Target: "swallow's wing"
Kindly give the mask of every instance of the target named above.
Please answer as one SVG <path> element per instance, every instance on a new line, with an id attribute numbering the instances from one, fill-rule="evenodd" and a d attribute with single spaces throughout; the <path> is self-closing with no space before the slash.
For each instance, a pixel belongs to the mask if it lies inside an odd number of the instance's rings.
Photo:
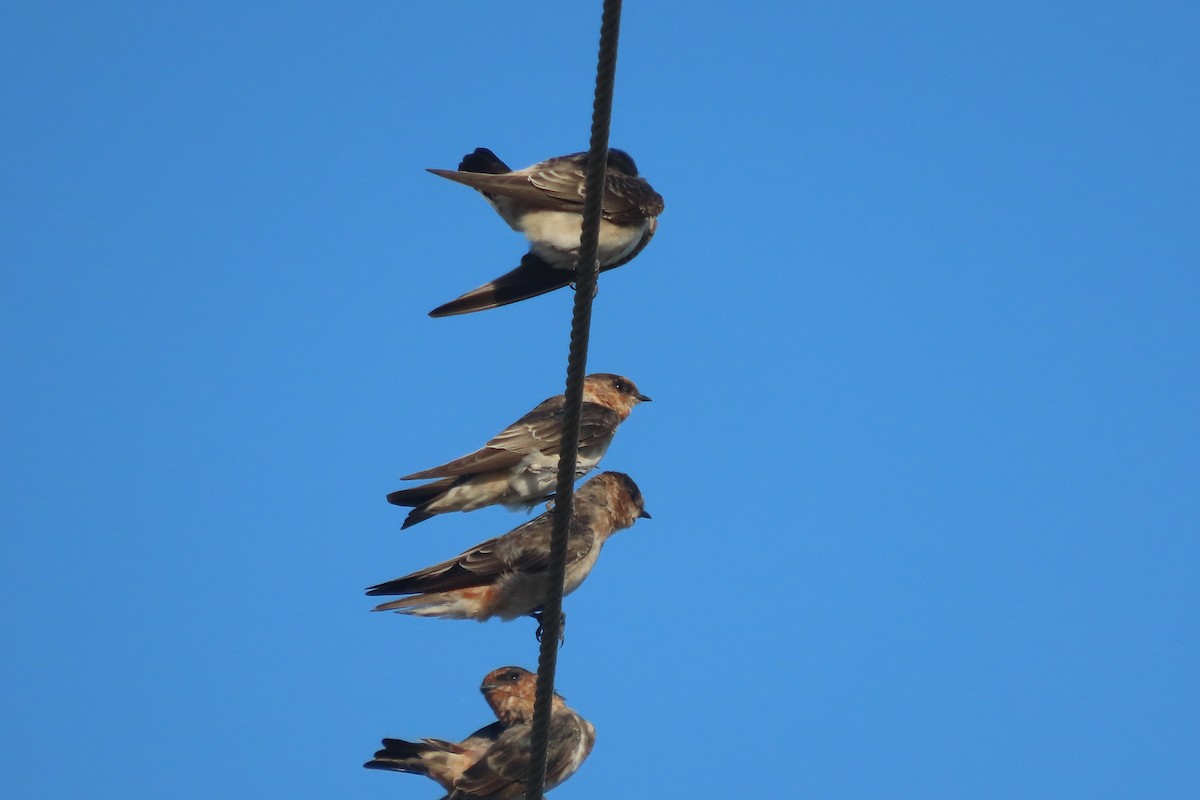
<path id="1" fill-rule="evenodd" d="M 448 796 L 448 800 L 484 800 L 497 797 L 516 797 L 520 793 L 511 791 L 519 784 L 523 785 L 528 776 L 531 758 L 530 734 L 532 727 L 528 724 L 518 724 L 509 727 L 485 753 L 455 781 L 455 790 Z"/>
<path id="2" fill-rule="evenodd" d="M 560 451 L 562 439 L 562 412 L 565 401 L 562 394 L 548 399 L 487 442 L 484 448 L 446 464 L 406 476 L 402 480 L 410 480 L 470 475 L 494 470 L 511 469 L 532 453 L 555 455 Z M 601 404 L 584 402 L 581 413 L 580 447 L 594 445 L 612 437 L 621 420 L 617 412 Z"/>
<path id="3" fill-rule="evenodd" d="M 653 219 L 663 212 L 664 206 L 663 198 L 642 178 L 628 175 L 610 170 L 606 175 L 605 190 L 603 202 L 603 213 L 604 217 L 619 225 L 635 225 L 649 218 Z"/>
<path id="4" fill-rule="evenodd" d="M 553 431 L 557 423 L 559 428 L 564 398 L 560 395 L 546 400 L 488 441 L 484 447 L 468 455 L 439 466 L 406 476 L 402 480 L 412 480 L 443 477 L 454 477 L 499 469 L 507 469 L 516 466 L 525 456 L 535 452 L 544 452 L 544 448 L 561 439 L 561 430 L 557 434 Z"/>
<path id="5" fill-rule="evenodd" d="M 581 409 L 581 416 L 579 442 L 579 447 L 584 448 L 599 444 L 612 438 L 621 422 L 621 418 L 615 410 L 598 403 L 584 402 Z"/>
<path id="6" fill-rule="evenodd" d="M 466 770 L 455 782 L 455 789 L 449 799 L 517 797 L 513 791 L 527 780 L 531 761 L 531 725 L 517 724 L 507 729 L 478 761 Z M 551 719 L 547 757 L 546 789 L 556 787 L 573 774 L 590 753 L 594 742 L 594 728 L 570 709 L 555 709 Z"/>
<path id="7" fill-rule="evenodd" d="M 553 266 L 532 252 L 522 257 L 520 266 L 501 276 L 430 311 L 429 316 L 436 318 L 487 310 L 544 294 L 570 284 L 575 278 L 574 272 Z"/>
<path id="8" fill-rule="evenodd" d="M 507 726 L 504 722 L 496 721 L 474 732 L 459 744 L 455 746 L 459 752 L 470 752 L 483 753 L 496 741 Z"/>
<path id="9" fill-rule="evenodd" d="M 583 171 L 568 164 L 559 163 L 560 159 L 553 159 L 528 170 L 498 174 L 429 169 L 431 173 L 471 187 L 490 197 L 499 195 L 543 209 L 581 213 L 583 201 Z"/>
<path id="10" fill-rule="evenodd" d="M 545 513 L 504 535 L 487 541 L 453 558 L 403 577 L 368 588 L 366 594 L 372 596 L 410 594 L 456 590 L 486 585 L 502 574 L 519 571 L 543 568 L 548 561 L 551 524 L 550 515 Z"/>
<path id="11" fill-rule="evenodd" d="M 388 502 L 394 505 L 412 507 L 420 506 L 434 499 L 452 487 L 454 483 L 455 478 L 446 478 L 421 485 L 393 491 L 387 495 Z"/>
<path id="12" fill-rule="evenodd" d="M 552 516 L 548 511 L 504 535 L 487 541 L 453 558 L 414 573 L 369 588 L 365 593 L 370 596 L 385 596 L 450 591 L 488 585 L 502 575 L 520 572 L 536 572 L 548 569 L 549 563 Z M 567 549 L 567 566 L 571 565 L 584 558 L 596 544 L 596 536 L 588 523 L 581 515 L 572 518 Z"/>
<path id="13" fill-rule="evenodd" d="M 582 213 L 586 175 L 586 154 L 581 153 L 551 159 L 524 170 L 499 174 L 430 169 L 431 173 L 471 187 L 488 196 L 502 195 L 543 209 Z M 611 169 L 606 172 L 605 190 L 602 205 L 603 215 L 617 224 L 632 224 L 657 215 L 663 210 L 663 200 L 644 179 Z"/>
<path id="14" fill-rule="evenodd" d="M 551 788 L 561 783 L 573 774 L 590 754 L 595 742 L 594 727 L 575 712 L 568 708 L 554 710 L 551 720 L 547 758 L 547 788 Z"/>
<path id="15" fill-rule="evenodd" d="M 556 401 L 552 412 L 535 416 L 534 412 L 503 431 L 486 444 L 490 446 L 516 452 L 529 453 L 535 451 L 554 455 L 560 451 L 562 442 L 562 416 L 565 399 L 562 395 L 552 398 Z M 612 437 L 620 423 L 620 418 L 616 411 L 599 403 L 584 402 L 581 409 L 579 446 L 586 447 Z"/>
<path id="16" fill-rule="evenodd" d="M 529 172 L 527 181 L 539 194 L 530 196 L 526 189 L 520 199 L 561 210 L 582 213 L 586 178 L 586 153 L 548 160 Z M 635 225 L 660 214 L 663 209 L 663 200 L 644 179 L 626 174 L 610 167 L 606 172 L 601 212 L 605 218 L 619 225 Z"/>

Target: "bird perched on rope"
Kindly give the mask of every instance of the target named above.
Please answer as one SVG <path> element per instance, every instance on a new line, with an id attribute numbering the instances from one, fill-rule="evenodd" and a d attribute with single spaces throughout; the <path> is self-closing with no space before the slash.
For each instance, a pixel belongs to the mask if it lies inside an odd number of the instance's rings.
<path id="1" fill-rule="evenodd" d="M 463 158 L 457 170 L 428 169 L 431 173 L 469 186 L 479 191 L 513 230 L 523 233 L 530 242 L 530 249 L 515 269 L 429 312 L 431 317 L 440 317 L 486 310 L 543 294 L 574 282 L 582 228 L 587 152 L 557 157 L 514 171 L 487 148 L 478 148 Z M 664 210 L 663 198 L 639 175 L 633 159 L 622 150 L 609 149 L 597 256 L 601 272 L 626 264 L 645 248 L 656 231 L 658 215 Z"/>
<path id="2" fill-rule="evenodd" d="M 383 748 L 364 767 L 428 776 L 448 792 L 441 800 L 513 800 L 524 795 L 531 766 L 531 734 L 536 675 L 522 668 L 509 666 L 494 670 L 485 677 L 480 688 L 499 721 L 480 729 L 459 743 L 436 739 L 424 739 L 416 743 L 397 739 L 382 739 Z M 591 752 L 595 739 L 595 728 L 555 694 L 552 701 L 546 774 L 546 790 L 552 789 L 573 775 Z"/>
<path id="3" fill-rule="evenodd" d="M 553 513 L 548 511 L 505 534 L 485 542 L 453 558 L 417 572 L 369 588 L 366 593 L 371 596 L 413 595 L 379 605 L 373 611 L 391 610 L 403 614 L 484 621 L 495 616 L 507 621 L 524 615 L 538 618 L 549 597 L 548 579 Z M 630 527 L 640 518 L 649 518 L 640 489 L 625 473 L 608 471 L 591 478 L 576 491 L 568 538 L 563 595 L 569 594 L 580 586 L 592 569 L 606 540 L 616 532 Z"/>
<path id="4" fill-rule="evenodd" d="M 438 514 L 456 511 L 470 511 L 497 503 L 512 508 L 530 508 L 554 493 L 562 435 L 565 395 L 557 395 L 546 400 L 488 441 L 483 448 L 442 465 L 405 476 L 402 480 L 439 479 L 422 485 L 395 491 L 387 495 L 387 501 L 395 505 L 413 507 L 401 527 L 407 528 Z M 650 401 L 628 378 L 610 373 L 595 373 L 585 377 L 576 473 L 578 479 L 597 465 L 607 450 L 618 427 L 638 403 Z"/>

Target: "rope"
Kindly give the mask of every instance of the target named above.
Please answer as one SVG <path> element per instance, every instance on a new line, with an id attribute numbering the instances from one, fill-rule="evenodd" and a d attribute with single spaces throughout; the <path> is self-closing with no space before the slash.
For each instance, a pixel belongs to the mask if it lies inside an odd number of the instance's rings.
<path id="1" fill-rule="evenodd" d="M 621 0 L 604 0 L 591 134 L 586 171 L 584 207 L 579 258 L 576 265 L 576 284 L 566 382 L 562 445 L 558 467 L 548 580 L 550 595 L 541 616 L 543 632 L 540 648 L 531 740 L 531 770 L 526 790 L 526 800 L 542 800 L 546 774 L 550 719 L 559 644 L 562 631 L 562 601 L 568 534 L 573 508 L 573 494 L 592 307 L 599 268 L 597 256 L 607 158 L 621 9 Z"/>

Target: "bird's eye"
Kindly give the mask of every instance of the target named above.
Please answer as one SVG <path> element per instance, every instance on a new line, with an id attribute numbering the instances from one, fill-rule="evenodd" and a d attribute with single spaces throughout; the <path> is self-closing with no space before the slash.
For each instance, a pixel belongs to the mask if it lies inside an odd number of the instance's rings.
<path id="1" fill-rule="evenodd" d="M 617 391 L 624 393 L 628 391 L 628 386 L 626 382 L 619 379 L 614 382 L 614 386 Z"/>

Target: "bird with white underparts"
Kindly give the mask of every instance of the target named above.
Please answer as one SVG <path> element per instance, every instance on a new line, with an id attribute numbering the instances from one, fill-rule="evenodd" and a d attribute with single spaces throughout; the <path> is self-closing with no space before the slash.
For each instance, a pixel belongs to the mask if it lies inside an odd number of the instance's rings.
<path id="1" fill-rule="evenodd" d="M 457 170 L 428 169 L 432 173 L 478 190 L 512 229 L 525 235 L 531 246 L 516 268 L 428 312 L 433 317 L 451 316 L 495 308 L 550 292 L 574 282 L 579 254 L 585 191 L 587 152 L 551 158 L 523 169 L 512 170 L 487 148 L 478 148 L 463 158 Z M 597 257 L 601 272 L 627 264 L 646 247 L 657 230 L 657 219 L 664 209 L 663 199 L 639 173 L 633 159 L 621 149 L 608 150 Z"/>

